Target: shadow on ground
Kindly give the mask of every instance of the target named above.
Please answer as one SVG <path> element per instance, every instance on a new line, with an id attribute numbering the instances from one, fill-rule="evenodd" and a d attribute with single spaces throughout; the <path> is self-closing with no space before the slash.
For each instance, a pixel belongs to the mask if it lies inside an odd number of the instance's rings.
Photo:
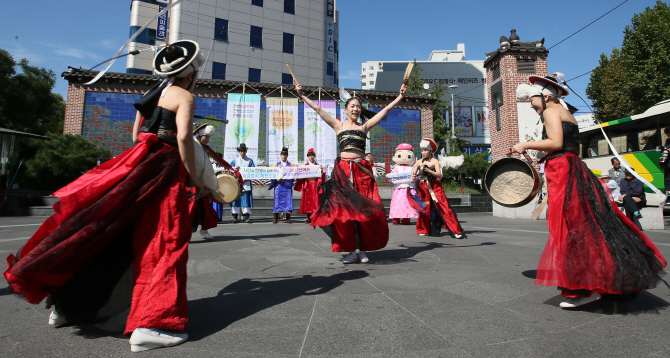
<path id="1" fill-rule="evenodd" d="M 424 252 L 439 248 L 454 248 L 477 247 L 497 244 L 493 242 L 485 242 L 474 245 L 460 245 L 453 243 L 422 242 L 426 246 L 408 247 L 404 245 L 398 245 L 405 249 L 394 249 L 369 252 L 367 254 L 370 259 L 370 263 L 367 265 L 386 265 L 397 264 L 407 262 L 417 262 L 412 258 L 417 255 Z"/>
<path id="2" fill-rule="evenodd" d="M 293 233 L 283 234 L 285 233 L 277 233 L 279 234 L 265 235 L 244 235 L 240 236 L 226 235 L 222 236 L 218 235 L 212 239 L 206 240 L 191 240 L 189 245 L 206 243 L 210 243 L 220 241 L 250 240 L 248 239 L 259 240 L 275 238 L 281 238 L 295 236 L 299 236 L 299 234 Z"/>
<path id="3" fill-rule="evenodd" d="M 670 306 L 670 303 L 646 291 L 639 294 L 611 295 L 603 295 L 600 300 L 578 307 L 564 310 L 569 311 L 580 311 L 604 314 L 605 315 L 621 315 L 660 314 L 660 309 L 665 309 Z M 559 307 L 559 304 L 565 300 L 560 294 L 544 302 L 548 305 Z"/>
<path id="4" fill-rule="evenodd" d="M 369 274 L 363 271 L 350 271 L 329 276 L 316 276 L 306 275 L 299 277 L 249 279 L 245 278 L 229 285 L 220 291 L 216 296 L 189 301 L 189 341 L 197 341 L 220 331 L 235 322 L 256 314 L 264 310 L 302 296 L 323 294 L 341 285 L 346 281 L 366 278 Z"/>

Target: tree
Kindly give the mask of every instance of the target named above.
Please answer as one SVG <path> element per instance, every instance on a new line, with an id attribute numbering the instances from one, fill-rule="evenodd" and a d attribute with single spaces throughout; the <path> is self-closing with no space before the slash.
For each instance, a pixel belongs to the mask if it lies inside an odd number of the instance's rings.
<path id="1" fill-rule="evenodd" d="M 625 27 L 623 44 L 620 50 L 615 48 L 609 58 L 605 54 L 601 55 L 599 65 L 592 71 L 590 83 L 587 87 L 587 95 L 593 102 L 596 119 L 602 122 L 613 120 L 643 112 L 653 105 L 663 100 L 670 98 L 670 6 L 659 0 L 653 8 L 646 8 L 644 12 L 634 15 L 629 26 Z"/>
<path id="2" fill-rule="evenodd" d="M 48 140 L 40 140 L 32 139 L 31 144 L 37 148 L 36 154 L 23 163 L 27 169 L 20 172 L 17 181 L 24 187 L 41 190 L 56 190 L 68 184 L 84 173 L 96 166 L 98 158 L 110 158 L 112 153 L 105 147 L 99 147 L 84 137 L 67 134 L 50 133 Z M 17 157 L 23 155 L 16 153 L 12 157 L 14 163 L 19 161 Z"/>

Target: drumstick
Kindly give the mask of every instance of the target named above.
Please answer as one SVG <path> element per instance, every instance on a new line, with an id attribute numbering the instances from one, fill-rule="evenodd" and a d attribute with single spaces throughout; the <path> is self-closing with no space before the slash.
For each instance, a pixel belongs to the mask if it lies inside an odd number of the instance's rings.
<path id="1" fill-rule="evenodd" d="M 404 75 L 402 84 L 408 85 L 411 74 L 413 70 L 414 64 L 413 62 L 409 62 Z"/>
<path id="2" fill-rule="evenodd" d="M 286 64 L 286 66 L 288 69 L 293 79 L 296 84 L 299 84 L 296 78 L 296 77 L 292 71 L 289 65 L 290 64 Z"/>

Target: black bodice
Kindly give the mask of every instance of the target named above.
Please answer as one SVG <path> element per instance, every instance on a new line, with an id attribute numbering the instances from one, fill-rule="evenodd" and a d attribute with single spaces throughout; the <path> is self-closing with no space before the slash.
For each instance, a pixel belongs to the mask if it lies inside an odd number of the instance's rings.
<path id="1" fill-rule="evenodd" d="M 342 130 L 338 135 L 339 147 L 340 151 L 351 150 L 356 150 L 361 152 L 365 152 L 367 138 L 365 132 L 358 130 Z"/>
<path id="2" fill-rule="evenodd" d="M 423 171 L 423 167 L 422 166 L 421 174 L 422 178 L 424 178 L 428 180 L 435 180 L 438 178 L 430 174 L 428 174 Z M 430 166 L 426 165 L 425 167 L 433 171 L 435 171 L 436 170 L 434 166 Z M 422 163 L 430 160 L 431 159 L 425 158 L 423 160 L 422 158 Z"/>
<path id="3" fill-rule="evenodd" d="M 579 129 L 578 125 L 571 122 L 562 122 L 563 136 L 563 144 L 562 148 L 559 152 L 569 152 L 574 154 L 579 155 Z M 543 127 L 542 136 L 543 140 L 548 138 L 545 127 Z"/>
<path id="4" fill-rule="evenodd" d="M 141 133 L 155 133 L 161 141 L 171 145 L 177 146 L 177 141 L 176 134 L 177 136 L 176 113 L 158 106 L 153 111 L 151 117 L 145 118 L 140 129 Z"/>

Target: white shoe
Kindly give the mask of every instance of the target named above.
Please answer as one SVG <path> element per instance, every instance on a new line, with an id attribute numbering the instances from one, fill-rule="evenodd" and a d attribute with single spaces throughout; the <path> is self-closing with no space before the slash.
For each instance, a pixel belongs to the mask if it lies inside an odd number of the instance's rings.
<path id="1" fill-rule="evenodd" d="M 358 255 L 356 252 L 352 252 L 340 261 L 343 263 L 346 264 L 354 263 L 358 261 Z"/>
<path id="2" fill-rule="evenodd" d="M 207 230 L 200 230 L 199 233 L 203 238 L 208 239 L 213 239 L 213 236 L 210 234 L 209 234 Z"/>
<path id="3" fill-rule="evenodd" d="M 421 236 L 426 236 L 426 234 L 422 233 L 417 235 Z"/>
<path id="4" fill-rule="evenodd" d="M 51 312 L 48 322 L 49 325 L 54 326 L 58 326 L 63 325 L 68 323 L 66 319 L 58 314 L 55 309 Z"/>
<path id="5" fill-rule="evenodd" d="M 364 251 L 360 251 L 359 254 L 361 264 L 362 263 L 368 263 L 369 261 L 369 259 Z"/>
<path id="6" fill-rule="evenodd" d="M 591 296 L 587 297 L 569 298 L 565 301 L 560 303 L 559 307 L 564 308 L 573 308 L 586 304 L 599 300 L 601 298 L 601 294 L 597 292 L 594 292 Z"/>
<path id="7" fill-rule="evenodd" d="M 462 234 L 454 234 L 454 238 L 458 239 L 462 238 Z"/>
<path id="8" fill-rule="evenodd" d="M 188 338 L 188 334 L 184 333 L 175 334 L 164 330 L 149 328 L 136 328 L 133 332 L 130 338 L 131 350 L 133 352 L 139 352 L 157 348 L 175 346 L 185 342 Z"/>

